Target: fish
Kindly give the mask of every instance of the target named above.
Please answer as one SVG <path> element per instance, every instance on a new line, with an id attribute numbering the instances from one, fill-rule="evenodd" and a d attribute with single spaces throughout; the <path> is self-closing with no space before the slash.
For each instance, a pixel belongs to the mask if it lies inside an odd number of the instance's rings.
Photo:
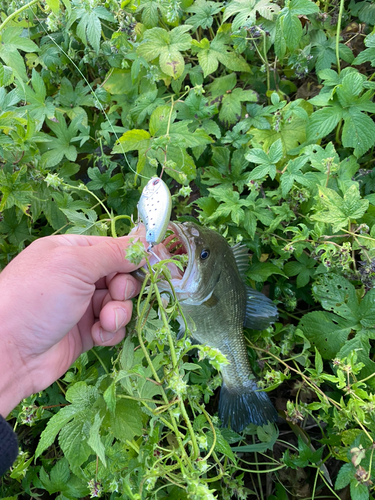
<path id="1" fill-rule="evenodd" d="M 152 247 L 160 243 L 163 239 L 166 233 L 168 225 L 170 221 L 172 206 L 172 201 L 171 194 L 168 187 L 160 177 L 152 177 L 144 188 L 137 206 L 138 211 L 138 215 L 146 228 L 146 240 L 150 245 L 148 250 L 150 251 Z"/>
<path id="2" fill-rule="evenodd" d="M 173 233 L 153 249 L 156 255 L 161 259 L 169 258 L 173 255 L 187 254 L 188 258 L 186 269 L 182 272 L 175 264 L 168 264 L 172 277 L 171 281 L 193 339 L 193 343 L 210 346 L 219 349 L 227 358 L 229 364 L 222 367 L 221 372 L 223 382 L 220 393 L 218 413 L 223 426 L 230 427 L 236 432 L 240 432 L 250 423 L 260 426 L 277 420 L 278 415 L 267 393 L 259 389 L 251 370 L 243 330 L 244 326 L 259 330 L 265 329 L 278 318 L 277 306 L 261 292 L 253 289 L 245 284 L 245 273 L 249 263 L 246 246 L 239 245 L 231 248 L 225 238 L 215 231 L 192 222 L 178 223 L 170 222 L 168 228 Z M 169 282 L 161 280 L 158 284 L 159 290 L 163 292 L 171 292 Z M 184 321 L 180 318 L 180 338 L 184 333 Z"/>

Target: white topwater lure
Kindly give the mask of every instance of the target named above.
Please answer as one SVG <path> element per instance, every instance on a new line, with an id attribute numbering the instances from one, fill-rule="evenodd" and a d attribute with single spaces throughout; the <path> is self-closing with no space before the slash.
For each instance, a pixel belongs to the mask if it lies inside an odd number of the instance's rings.
<path id="1" fill-rule="evenodd" d="M 148 250 L 150 251 L 152 247 L 160 243 L 165 236 L 170 219 L 172 207 L 172 199 L 168 186 L 158 177 L 152 177 L 144 188 L 137 206 L 139 216 L 146 228 L 146 240 L 150 245 Z"/>

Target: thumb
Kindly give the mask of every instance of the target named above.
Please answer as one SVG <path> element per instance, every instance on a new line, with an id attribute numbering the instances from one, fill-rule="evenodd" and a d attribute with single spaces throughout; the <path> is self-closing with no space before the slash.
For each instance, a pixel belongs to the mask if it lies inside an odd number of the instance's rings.
<path id="1" fill-rule="evenodd" d="M 127 252 L 135 243 L 140 242 L 143 249 L 148 247 L 145 237 L 132 235 L 118 238 L 104 237 L 85 237 L 86 243 L 84 246 L 74 246 L 74 252 L 77 269 L 83 280 L 89 283 L 93 283 L 106 276 L 113 273 L 129 273 L 141 267 L 146 263 L 144 257 L 137 263 L 132 262 L 126 258 Z M 134 252 L 136 257 L 138 257 L 137 252 Z"/>

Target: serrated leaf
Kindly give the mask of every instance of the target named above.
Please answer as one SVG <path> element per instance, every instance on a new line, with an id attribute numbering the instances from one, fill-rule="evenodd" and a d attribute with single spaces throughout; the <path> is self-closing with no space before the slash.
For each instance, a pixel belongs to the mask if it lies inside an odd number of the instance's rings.
<path id="1" fill-rule="evenodd" d="M 356 478 L 352 478 L 351 482 L 350 483 L 350 490 L 351 500 L 368 500 L 369 498 L 369 489 L 367 485 L 363 483 L 360 483 Z"/>
<path id="2" fill-rule="evenodd" d="M 298 45 L 302 36 L 302 26 L 300 21 L 298 17 L 294 15 L 289 11 L 283 18 L 282 26 L 285 39 L 287 47 L 291 50 L 294 50 Z"/>
<path id="3" fill-rule="evenodd" d="M 223 4 L 221 2 L 201 0 L 196 0 L 193 5 L 192 5 L 186 9 L 186 12 L 195 14 L 188 18 L 188 24 L 192 25 L 193 29 L 195 30 L 199 28 L 206 29 L 211 27 L 213 23 L 214 15 L 218 13 L 221 9 Z"/>
<path id="4" fill-rule="evenodd" d="M 120 137 L 117 144 L 113 147 L 112 153 L 125 153 L 129 151 L 134 150 L 144 149 L 149 145 L 150 134 L 146 130 L 138 129 L 134 129 L 126 132 Z"/>
<path id="5" fill-rule="evenodd" d="M 304 15 L 306 16 L 315 13 L 319 12 L 319 6 L 312 1 L 310 0 L 291 0 L 289 4 L 289 8 L 295 16 L 296 15 Z"/>
<path id="6" fill-rule="evenodd" d="M 88 14 L 87 24 L 86 29 L 87 39 L 88 41 L 94 49 L 96 53 L 99 53 L 100 46 L 101 30 L 101 23 L 99 18 L 96 14 L 94 10 Z"/>
<path id="7" fill-rule="evenodd" d="M 0 58 L 4 61 L 6 65 L 13 69 L 18 78 L 26 82 L 28 79 L 23 58 L 18 51 L 21 50 L 27 52 L 38 52 L 39 48 L 33 41 L 23 36 L 22 37 L 23 27 L 7 27 L 1 35 L 0 44 Z"/>
<path id="8" fill-rule="evenodd" d="M 323 363 L 322 358 L 319 352 L 315 346 L 315 368 L 318 375 L 319 375 L 322 373 L 323 369 Z"/>
<path id="9" fill-rule="evenodd" d="M 240 88 L 235 88 L 231 93 L 224 95 L 219 115 L 219 119 L 227 126 L 228 126 L 240 120 L 242 111 L 242 102 L 256 102 L 258 98 L 257 94 L 253 91 L 249 90 L 244 90 Z"/>
<path id="10" fill-rule="evenodd" d="M 103 421 L 103 417 L 100 417 L 99 413 L 96 413 L 94 420 L 89 432 L 89 438 L 87 442 L 88 444 L 93 450 L 100 459 L 104 466 L 106 467 L 105 451 L 105 447 L 102 442 L 100 437 L 100 433 L 99 433 L 102 421 Z"/>
<path id="11" fill-rule="evenodd" d="M 215 448 L 217 452 L 222 454 L 229 458 L 234 463 L 236 462 L 236 458 L 229 444 L 221 434 L 219 429 L 215 428 L 216 437 Z M 213 432 L 209 430 L 206 434 L 208 447 L 210 448 L 213 443 Z"/>
<path id="12" fill-rule="evenodd" d="M 113 381 L 108 387 L 103 394 L 103 397 L 110 412 L 113 413 L 115 412 L 116 404 L 116 385 Z"/>
<path id="13" fill-rule="evenodd" d="M 358 158 L 368 151 L 375 143 L 375 125 L 372 119 L 366 114 L 362 112 L 357 108 L 353 106 L 346 110 L 343 116 L 344 118 L 344 124 L 342 134 L 342 142 L 345 147 L 354 147 L 354 155 Z"/>
<path id="14" fill-rule="evenodd" d="M 320 277 L 312 287 L 313 294 L 315 299 L 320 301 L 324 309 L 334 313 L 355 323 L 359 317 L 359 307 L 358 300 L 354 286 L 347 280 L 343 277 L 334 274 L 330 274 L 325 276 Z"/>
<path id="15" fill-rule="evenodd" d="M 323 206 L 326 211 L 319 211 L 311 217 L 312 219 L 332 224 L 333 230 L 335 232 L 342 228 L 346 227 L 351 220 L 359 220 L 365 213 L 369 204 L 368 200 L 361 198 L 357 184 L 353 184 L 345 193 L 343 198 L 334 190 L 321 186 L 319 188 L 319 198 Z"/>
<path id="16" fill-rule="evenodd" d="M 341 348 L 337 355 L 341 359 L 350 355 L 353 350 L 357 353 L 357 363 L 363 363 L 364 366 L 360 372 L 360 378 L 365 378 L 369 377 L 374 374 L 375 368 L 375 362 L 370 359 L 370 350 L 371 348 L 369 338 L 370 336 L 373 337 L 373 332 L 367 332 L 364 330 L 357 333 L 355 337 L 346 342 Z M 374 388 L 375 381 L 371 380 L 367 383 Z"/>
<path id="17" fill-rule="evenodd" d="M 90 425 L 87 412 L 76 416 L 74 420 L 65 425 L 60 432 L 59 437 L 59 444 L 66 458 L 73 467 L 79 467 L 87 460 L 92 451 L 87 442 L 89 435 L 89 431 Z"/>
<path id="18" fill-rule="evenodd" d="M 169 32 L 159 27 L 148 30 L 144 33 L 144 39 L 137 49 L 138 54 L 142 56 L 147 61 L 151 61 L 159 57 L 159 63 L 162 70 L 167 75 L 172 76 L 175 80 L 180 77 L 184 70 L 185 64 L 181 51 L 188 50 L 191 45 L 191 39 L 190 35 L 186 33 L 192 27 L 188 25 L 185 25 L 174 28 Z"/>
<path id="19" fill-rule="evenodd" d="M 35 457 L 38 458 L 54 441 L 57 435 L 65 424 L 66 424 L 81 410 L 74 405 L 68 405 L 70 406 L 63 407 L 59 412 L 49 419 L 46 427 L 42 433 L 35 453 Z"/>
<path id="20" fill-rule="evenodd" d="M 283 271 L 275 265 L 267 262 L 263 263 L 259 262 L 257 263 L 253 263 L 248 270 L 247 275 L 250 279 L 255 281 L 262 282 L 266 281 L 272 274 L 284 275 Z"/>
<path id="21" fill-rule="evenodd" d="M 55 15 L 57 15 L 60 9 L 59 10 L 60 5 L 60 1 L 58 0 L 46 0 L 46 2 L 49 7 Z"/>
<path id="22" fill-rule="evenodd" d="M 327 136 L 331 131 L 335 128 L 342 117 L 342 108 L 330 106 L 314 112 L 310 117 L 309 122 L 307 128 L 307 133 L 308 137 L 314 140 Z"/>
<path id="23" fill-rule="evenodd" d="M 124 442 L 142 434 L 142 413 L 137 403 L 129 400 L 117 400 L 115 415 L 110 415 L 110 423 L 111 429 L 115 437 L 121 441 Z"/>
<path id="24" fill-rule="evenodd" d="M 322 311 L 316 311 L 314 312 L 305 314 L 299 323 L 299 327 L 312 345 L 316 347 L 324 359 L 333 359 L 342 346 L 344 345 L 353 326 L 345 319 L 334 314 Z"/>
<path id="25" fill-rule="evenodd" d="M 275 14 L 279 12 L 280 8 L 269 0 L 232 0 L 226 7 L 223 18 L 224 22 L 230 17 L 235 15 L 235 18 L 232 23 L 232 30 L 234 31 L 238 30 L 241 26 L 248 25 L 252 25 L 256 23 L 257 12 L 267 19 L 272 20 Z"/>

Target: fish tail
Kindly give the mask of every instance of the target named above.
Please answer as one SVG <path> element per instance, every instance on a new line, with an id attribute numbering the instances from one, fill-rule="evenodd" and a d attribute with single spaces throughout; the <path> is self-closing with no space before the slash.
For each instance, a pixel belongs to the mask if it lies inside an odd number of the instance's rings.
<path id="1" fill-rule="evenodd" d="M 232 386 L 227 386 L 224 382 L 221 388 L 219 404 L 219 417 L 223 426 L 230 427 L 237 432 L 241 432 L 245 427 L 251 423 L 261 426 L 271 422 L 275 422 L 278 416 L 276 410 L 270 400 L 268 395 L 264 392 L 259 390 L 255 382 L 253 380 L 251 384 L 237 388 Z"/>

